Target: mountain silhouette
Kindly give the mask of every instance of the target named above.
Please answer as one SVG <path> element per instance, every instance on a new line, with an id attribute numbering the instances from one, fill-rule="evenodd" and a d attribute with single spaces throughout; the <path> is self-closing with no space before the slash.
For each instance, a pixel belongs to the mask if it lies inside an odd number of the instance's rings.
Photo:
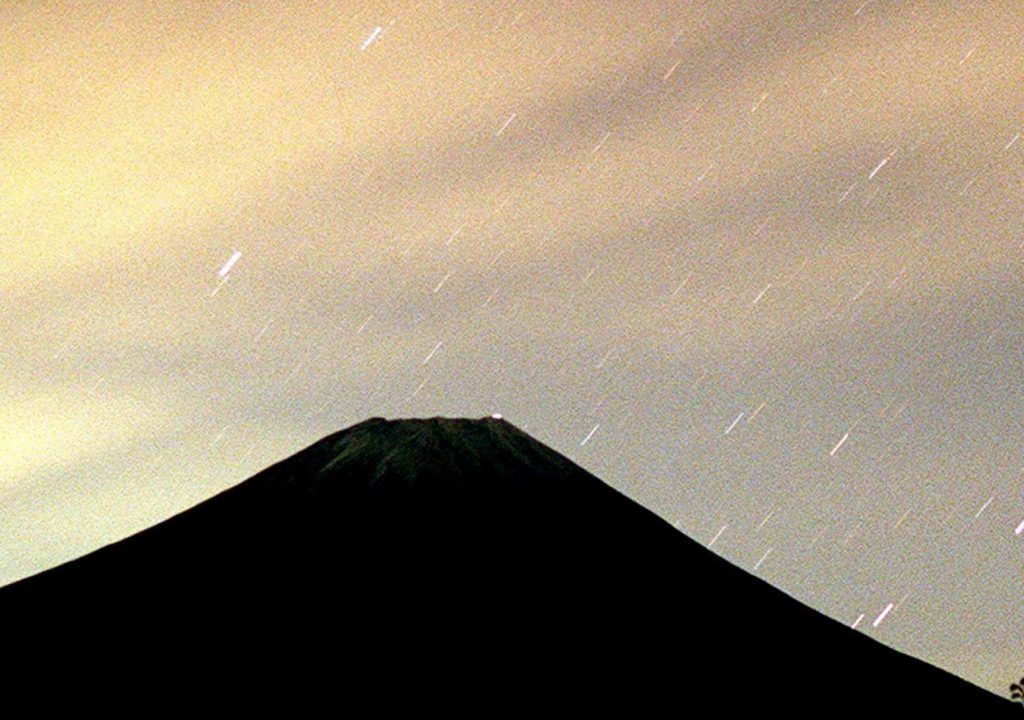
<path id="1" fill-rule="evenodd" d="M 920 717 L 1018 717 L 1012 703 L 837 623 L 716 555 L 561 455 L 502 419 L 370 419 L 326 438 L 179 515 L 81 558 L 0 589 L 0 713 L 6 699 L 46 705 L 51 699 L 89 696 L 152 708 L 162 698 L 208 692 L 244 706 L 266 697 L 329 700 L 332 708 L 468 710 L 487 715 L 504 710 L 665 711 L 689 718 L 775 712 L 806 718 L 870 711 L 889 717 L 906 710 Z"/>

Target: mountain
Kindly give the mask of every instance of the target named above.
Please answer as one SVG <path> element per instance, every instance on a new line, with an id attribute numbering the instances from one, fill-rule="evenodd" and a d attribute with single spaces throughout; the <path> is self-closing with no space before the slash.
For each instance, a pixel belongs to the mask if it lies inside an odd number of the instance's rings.
<path id="1" fill-rule="evenodd" d="M 0 589 L 0 711 L 14 699 L 44 705 L 55 698 L 99 697 L 126 707 L 152 707 L 166 699 L 208 694 L 241 706 L 277 699 L 331 703 L 329 707 L 448 711 L 666 711 L 685 718 L 776 712 L 798 717 L 829 717 L 840 711 L 972 718 L 1020 716 L 1010 702 L 835 622 L 719 557 L 553 450 L 501 419 L 371 419 L 334 434 L 169 520 L 64 565 Z"/>

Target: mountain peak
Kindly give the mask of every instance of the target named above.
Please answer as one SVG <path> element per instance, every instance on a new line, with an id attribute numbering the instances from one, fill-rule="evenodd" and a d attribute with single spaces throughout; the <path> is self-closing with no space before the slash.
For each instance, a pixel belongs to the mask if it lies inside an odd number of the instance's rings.
<path id="1" fill-rule="evenodd" d="M 816 612 L 756 577 L 732 565 L 503 418 L 371 418 L 331 435 L 174 518 L 55 569 L 0 589 L 0 683 L 7 689 L 49 691 L 38 679 L 88 682 L 111 693 L 145 693 L 151 678 L 209 675 L 226 687 L 282 687 L 294 695 L 321 686 L 325 697 L 371 701 L 415 689 L 442 704 L 472 707 L 508 701 L 591 709 L 658 707 L 686 698 L 693 708 L 713 707 L 731 714 L 783 708 L 797 716 L 815 716 L 839 697 L 846 711 L 999 718 L 1013 705 L 959 679 L 893 650 Z"/>
<path id="2" fill-rule="evenodd" d="M 279 483 L 281 478 L 302 475 L 315 492 L 354 492 L 357 486 L 378 490 L 419 487 L 438 494 L 433 500 L 461 501 L 464 495 L 471 495 L 478 501 L 484 494 L 537 492 L 551 500 L 553 493 L 592 484 L 591 491 L 607 492 L 612 490 L 555 451 L 501 417 L 465 418 L 436 416 L 427 418 L 397 418 L 373 417 L 323 439 L 253 478 L 252 484 Z M 420 491 L 416 501 L 426 501 Z"/>

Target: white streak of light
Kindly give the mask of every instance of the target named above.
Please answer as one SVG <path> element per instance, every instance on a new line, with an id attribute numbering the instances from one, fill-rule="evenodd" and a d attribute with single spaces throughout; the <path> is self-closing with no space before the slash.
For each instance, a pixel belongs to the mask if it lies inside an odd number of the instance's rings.
<path id="1" fill-rule="evenodd" d="M 969 58 L 974 52 L 977 48 L 976 44 L 975 46 L 971 48 L 969 52 L 961 59 L 958 66 L 962 66 Z"/>
<path id="2" fill-rule="evenodd" d="M 755 565 L 753 569 L 756 571 L 760 565 L 761 565 L 771 552 L 773 548 L 769 548 L 766 552 L 761 558 Z"/>
<path id="3" fill-rule="evenodd" d="M 433 356 L 442 345 L 443 341 L 439 341 L 433 349 L 424 359 L 421 364 L 425 366 Z"/>
<path id="4" fill-rule="evenodd" d="M 888 158 L 884 158 L 874 169 L 869 176 L 869 180 L 873 178 L 882 167 L 888 162 Z"/>
<path id="5" fill-rule="evenodd" d="M 264 326 L 252 342 L 255 343 L 259 341 L 262 337 L 269 329 L 273 322 L 272 319 Z"/>
<path id="6" fill-rule="evenodd" d="M 663 77 L 663 81 L 667 81 L 669 78 L 675 71 L 681 63 L 682 59 L 681 58 L 674 63 L 671 68 L 667 71 Z"/>
<path id="7" fill-rule="evenodd" d="M 834 456 L 835 454 L 845 442 L 849 436 L 849 432 L 847 432 L 832 450 L 830 453 L 830 456 Z"/>
<path id="8" fill-rule="evenodd" d="M 437 285 L 432 292 L 435 294 L 438 292 L 450 276 L 453 273 L 449 272 Z"/>
<path id="9" fill-rule="evenodd" d="M 895 154 L 897 150 L 894 150 L 880 162 L 871 173 L 868 179 L 871 180 L 888 162 Z"/>
<path id="10" fill-rule="evenodd" d="M 864 613 L 861 613 L 851 626 L 851 629 L 856 629 L 859 624 L 864 617 Z"/>
<path id="11" fill-rule="evenodd" d="M 1007 150 L 1015 144 L 1022 134 L 1019 131 L 1008 143 L 1004 148 L 1004 150 Z"/>
<path id="12" fill-rule="evenodd" d="M 456 229 L 451 235 L 446 242 L 446 245 L 450 245 L 455 238 L 460 234 L 464 226 L 464 225 Z"/>
<path id="13" fill-rule="evenodd" d="M 855 182 L 845 191 L 839 201 L 839 204 L 841 204 L 855 187 L 856 187 L 857 183 Z"/>
<path id="14" fill-rule="evenodd" d="M 512 113 L 512 115 L 505 122 L 497 132 L 495 137 L 499 137 L 510 124 L 515 117 L 516 117 L 516 113 Z"/>
<path id="15" fill-rule="evenodd" d="M 894 605 L 893 603 L 889 603 L 886 607 L 876 619 L 873 623 L 873 627 L 877 628 L 891 610 L 893 609 Z"/>
<path id="16" fill-rule="evenodd" d="M 235 251 L 217 274 L 222 278 L 227 275 L 238 260 L 242 254 L 240 251 Z"/>
<path id="17" fill-rule="evenodd" d="M 747 420 L 748 423 L 751 422 L 766 404 L 766 402 L 762 402 L 762 403 Z"/>
<path id="18" fill-rule="evenodd" d="M 1024 521 L 1022 521 L 1017 527 L 1015 531 L 1016 536 L 1017 535 L 1021 535 L 1024 531 Z"/>
<path id="19" fill-rule="evenodd" d="M 854 302 L 858 300 L 869 286 L 872 284 L 873 280 L 869 280 L 857 293 L 852 299 L 851 302 Z"/>
<path id="20" fill-rule="evenodd" d="M 383 27 L 377 26 L 366 39 L 362 44 L 359 51 L 365 51 L 379 36 L 383 30 Z"/>
<path id="21" fill-rule="evenodd" d="M 710 548 L 717 540 L 723 533 L 727 526 L 728 525 L 723 525 L 722 527 L 714 537 L 709 543 L 707 547 Z"/>
<path id="22" fill-rule="evenodd" d="M 581 446 L 585 445 L 594 434 L 598 428 L 600 424 L 597 424 L 583 440 L 581 443 Z"/>
<path id="23" fill-rule="evenodd" d="M 218 284 L 214 290 L 212 291 L 210 296 L 211 298 L 215 296 L 227 281 L 227 277 L 222 277 L 221 281 Z"/>
<path id="24" fill-rule="evenodd" d="M 992 495 L 986 502 L 979 510 L 974 517 L 977 518 L 982 514 L 992 501 L 995 498 Z"/>
<path id="25" fill-rule="evenodd" d="M 692 270 L 686 277 L 683 281 L 676 289 L 672 294 L 670 299 L 676 297 L 677 294 L 685 287 L 689 280 L 692 274 Z"/>
<path id="26" fill-rule="evenodd" d="M 745 412 L 741 412 L 725 432 L 727 436 L 731 430 L 735 427 L 743 416 Z"/>
<path id="27" fill-rule="evenodd" d="M 756 305 L 765 293 L 771 286 L 771 283 L 768 283 L 768 284 L 755 299 L 753 302 L 753 305 Z"/>
<path id="28" fill-rule="evenodd" d="M 424 379 L 412 394 L 409 399 L 414 399 L 416 396 L 425 385 L 428 379 Z"/>

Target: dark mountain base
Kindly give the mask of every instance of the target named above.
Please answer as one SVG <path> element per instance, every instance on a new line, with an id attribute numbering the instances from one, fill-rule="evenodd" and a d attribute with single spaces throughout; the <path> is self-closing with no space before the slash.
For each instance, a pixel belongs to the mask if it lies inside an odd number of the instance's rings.
<path id="1" fill-rule="evenodd" d="M 37 710 L 90 697 L 127 709 L 208 696 L 241 707 L 327 703 L 326 708 L 429 709 L 489 714 L 503 710 L 654 711 L 690 718 L 781 712 L 790 717 L 828 717 L 852 713 L 973 718 L 1018 716 L 1011 703 L 852 631 L 722 560 L 559 455 L 502 421 L 394 421 L 373 420 L 329 438 L 173 519 L 86 557 L 0 590 L 0 684 L 5 704 L 29 703 Z"/>

